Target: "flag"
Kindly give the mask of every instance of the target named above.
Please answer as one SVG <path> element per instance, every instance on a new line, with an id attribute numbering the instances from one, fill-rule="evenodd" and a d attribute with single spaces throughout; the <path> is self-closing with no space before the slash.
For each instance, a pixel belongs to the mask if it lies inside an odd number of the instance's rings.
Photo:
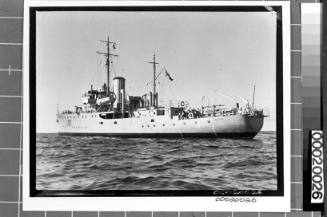
<path id="1" fill-rule="evenodd" d="M 173 81 L 173 79 L 170 75 L 167 70 L 165 70 L 166 76 L 170 79 L 168 80 Z"/>
<path id="2" fill-rule="evenodd" d="M 116 49 L 116 43 L 113 43 L 113 49 Z"/>

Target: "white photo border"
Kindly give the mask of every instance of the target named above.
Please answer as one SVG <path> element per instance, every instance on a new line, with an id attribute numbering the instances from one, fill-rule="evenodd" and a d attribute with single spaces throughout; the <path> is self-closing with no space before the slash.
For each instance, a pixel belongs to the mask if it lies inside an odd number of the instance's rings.
<path id="1" fill-rule="evenodd" d="M 238 1 L 161 1 L 75 1 L 35 1 L 25 1 L 24 10 L 23 71 L 23 161 L 23 210 L 38 210 L 57 211 L 61 210 L 98 211 L 120 211 L 124 210 L 133 211 L 209 211 L 276 212 L 290 212 L 290 110 L 291 112 L 290 102 L 290 3 L 283 1 L 248 1 L 244 2 Z M 30 196 L 31 191 L 30 186 L 30 111 L 30 100 L 29 96 L 30 64 L 30 7 L 57 7 L 89 6 L 95 6 L 99 7 L 104 6 L 281 6 L 283 14 L 282 22 L 283 62 L 283 156 L 283 176 L 284 196 L 240 196 L 204 196 L 162 197 L 36 197 Z"/>

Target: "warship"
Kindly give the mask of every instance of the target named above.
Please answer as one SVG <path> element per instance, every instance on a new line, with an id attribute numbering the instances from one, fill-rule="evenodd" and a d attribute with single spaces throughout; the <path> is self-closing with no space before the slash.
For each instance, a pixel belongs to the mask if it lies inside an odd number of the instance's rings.
<path id="1" fill-rule="evenodd" d="M 193 108 L 185 101 L 180 101 L 174 106 L 163 106 L 159 105 L 157 88 L 157 79 L 161 74 L 165 74 L 170 81 L 174 81 L 172 77 L 165 68 L 158 73 L 156 72 L 158 63 L 154 54 L 153 59 L 150 63 L 153 65 L 153 78 L 152 82 L 153 90 L 141 96 L 133 96 L 127 95 L 125 90 L 126 80 L 122 76 L 117 76 L 112 79 L 112 88 L 110 85 L 110 75 L 114 57 L 119 56 L 110 52 L 116 48 L 116 43 L 109 40 L 109 35 L 107 40 L 101 40 L 106 46 L 106 52 L 96 52 L 104 56 L 106 61 L 106 82 L 98 89 L 94 89 L 92 84 L 88 91 L 82 95 L 82 104 L 76 107 L 72 110 L 57 111 L 57 123 L 59 124 L 58 133 L 61 135 L 94 135 L 124 137 L 207 137 L 240 138 L 251 139 L 255 137 L 262 128 L 265 116 L 263 109 L 256 109 L 254 105 L 255 86 L 254 88 L 252 105 L 248 102 L 243 106 L 236 102 L 234 106 L 230 108 L 220 104 L 216 105 L 203 105 L 199 108 Z"/>

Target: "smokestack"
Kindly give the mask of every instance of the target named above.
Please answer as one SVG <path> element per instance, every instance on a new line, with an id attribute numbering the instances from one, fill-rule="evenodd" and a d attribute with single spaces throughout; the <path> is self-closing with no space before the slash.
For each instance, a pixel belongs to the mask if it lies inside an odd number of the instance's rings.
<path id="1" fill-rule="evenodd" d="M 121 106 L 122 118 L 124 118 L 125 112 L 125 90 L 123 89 L 121 89 L 121 96 L 122 102 Z"/>
<path id="2" fill-rule="evenodd" d="M 113 85 L 114 92 L 116 96 L 116 99 L 114 103 L 114 108 L 118 109 L 119 110 L 121 109 L 122 103 L 123 98 L 125 98 L 125 94 L 122 98 L 122 90 L 124 90 L 124 95 L 125 93 L 125 79 L 122 77 L 116 77 L 112 80 L 114 80 Z"/>

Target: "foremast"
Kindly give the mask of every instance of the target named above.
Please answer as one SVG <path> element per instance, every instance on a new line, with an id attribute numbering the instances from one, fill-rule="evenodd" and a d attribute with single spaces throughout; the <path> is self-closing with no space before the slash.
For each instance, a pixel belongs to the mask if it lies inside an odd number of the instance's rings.
<path id="1" fill-rule="evenodd" d="M 97 51 L 98 54 L 101 54 L 105 56 L 106 58 L 107 76 L 107 82 L 106 95 L 109 96 L 110 92 L 110 66 L 111 60 L 110 62 L 111 57 L 118 57 L 118 55 L 111 53 L 110 48 L 112 46 L 114 50 L 116 46 L 116 42 L 112 41 L 110 41 L 109 36 L 108 34 L 107 40 L 101 40 L 99 41 L 105 43 L 107 48 L 107 52 L 101 52 Z"/>

